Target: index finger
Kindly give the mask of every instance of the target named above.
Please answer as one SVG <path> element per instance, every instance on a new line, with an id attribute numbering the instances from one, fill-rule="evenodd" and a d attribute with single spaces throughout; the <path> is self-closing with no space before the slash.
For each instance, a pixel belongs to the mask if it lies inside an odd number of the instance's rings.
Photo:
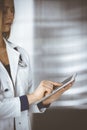
<path id="1" fill-rule="evenodd" d="M 63 84 L 62 83 L 49 81 L 53 86 L 58 87 L 62 86 Z"/>

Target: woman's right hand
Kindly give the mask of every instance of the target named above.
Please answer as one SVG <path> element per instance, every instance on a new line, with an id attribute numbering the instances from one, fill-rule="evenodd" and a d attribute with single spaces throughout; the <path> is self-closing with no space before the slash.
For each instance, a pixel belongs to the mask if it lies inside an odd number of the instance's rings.
<path id="1" fill-rule="evenodd" d="M 40 84 L 32 94 L 27 95 L 29 103 L 30 104 L 34 103 L 38 101 L 48 94 L 49 94 L 53 91 L 54 87 L 59 87 L 63 84 L 59 83 L 58 83 L 46 80 L 43 80 L 43 82 L 42 80 Z"/>

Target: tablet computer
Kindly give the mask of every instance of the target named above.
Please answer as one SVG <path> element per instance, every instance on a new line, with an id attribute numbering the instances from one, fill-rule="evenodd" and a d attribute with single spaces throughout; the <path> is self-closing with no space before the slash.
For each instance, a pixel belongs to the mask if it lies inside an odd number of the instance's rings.
<path id="1" fill-rule="evenodd" d="M 56 93 L 63 88 L 66 87 L 66 86 L 74 81 L 77 74 L 76 73 L 72 75 L 65 79 L 62 83 L 63 85 L 61 87 L 57 87 L 48 95 L 42 98 L 40 101 L 36 102 L 36 104 L 37 104 L 44 101 Z"/>

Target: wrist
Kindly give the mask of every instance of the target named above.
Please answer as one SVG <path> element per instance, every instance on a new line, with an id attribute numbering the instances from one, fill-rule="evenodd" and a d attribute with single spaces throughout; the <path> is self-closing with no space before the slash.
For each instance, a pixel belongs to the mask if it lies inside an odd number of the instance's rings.
<path id="1" fill-rule="evenodd" d="M 27 96 L 29 104 L 32 104 L 36 102 L 37 100 L 36 95 L 35 97 L 34 93 L 30 94 L 27 95 Z"/>

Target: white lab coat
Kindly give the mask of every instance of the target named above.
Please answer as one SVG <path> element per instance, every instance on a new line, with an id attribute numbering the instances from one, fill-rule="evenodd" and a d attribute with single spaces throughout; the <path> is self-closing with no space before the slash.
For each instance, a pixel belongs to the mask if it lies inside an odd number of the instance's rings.
<path id="1" fill-rule="evenodd" d="M 16 130 L 31 130 L 30 113 L 35 112 L 39 112 L 39 110 L 37 106 L 35 105 L 29 107 L 29 110 L 28 110 L 21 112 L 21 106 L 19 96 L 24 95 L 30 92 L 31 91 L 33 91 L 32 86 L 31 71 L 30 67 L 29 58 L 25 51 L 22 48 L 18 47 L 16 48 L 19 50 L 16 50 L 14 49 L 15 45 L 7 41 L 5 41 L 6 43 L 7 52 L 9 60 L 11 71 L 12 81 L 8 73 L 0 61 L 0 130 L 14 130 L 14 118 L 15 120 L 15 124 Z M 21 55 L 22 61 L 20 58 Z M 13 84 L 12 82 L 13 79 Z"/>

